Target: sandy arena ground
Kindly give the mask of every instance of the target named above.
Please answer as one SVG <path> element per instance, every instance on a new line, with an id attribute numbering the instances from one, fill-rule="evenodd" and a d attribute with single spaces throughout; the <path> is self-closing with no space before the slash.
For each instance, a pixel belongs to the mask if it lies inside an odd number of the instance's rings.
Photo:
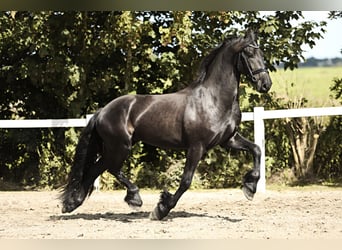
<path id="1" fill-rule="evenodd" d="M 47 192 L 0 192 L 0 239 L 41 239 L 45 238 L 52 239 L 137 239 L 235 239 L 342 239 L 342 188 L 314 188 L 310 189 L 290 188 L 279 191 L 274 190 L 256 194 L 255 199 L 251 202 L 246 200 L 241 190 L 235 189 L 200 191 L 189 191 L 185 193 L 174 210 L 162 221 L 150 221 L 149 216 L 159 199 L 159 192 L 142 190 L 141 194 L 144 204 L 139 211 L 131 210 L 123 200 L 125 191 L 101 192 L 94 192 L 84 204 L 71 214 L 61 214 L 61 208 L 57 191 Z"/>

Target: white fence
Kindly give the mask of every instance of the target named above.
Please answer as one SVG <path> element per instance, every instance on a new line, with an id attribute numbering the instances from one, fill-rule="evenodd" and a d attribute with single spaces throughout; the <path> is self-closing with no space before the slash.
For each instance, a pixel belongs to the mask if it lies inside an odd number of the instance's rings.
<path id="1" fill-rule="evenodd" d="M 270 110 L 266 111 L 263 107 L 255 107 L 254 112 L 242 113 L 242 121 L 254 121 L 254 142 L 261 147 L 262 154 L 261 158 L 260 175 L 260 181 L 259 179 L 257 190 L 261 192 L 266 192 L 265 163 L 265 131 L 264 120 L 267 119 L 290 118 L 301 117 L 324 116 L 342 115 L 342 106 L 340 107 L 334 107 L 312 108 L 293 109 L 281 110 Z"/>
<path id="2" fill-rule="evenodd" d="M 290 118 L 298 117 L 325 116 L 342 115 L 342 106 L 340 107 L 311 108 L 280 110 L 266 110 L 262 107 L 255 107 L 253 112 L 246 112 L 242 113 L 242 121 L 254 121 L 254 142 L 261 147 L 262 154 L 261 159 L 261 177 L 258 186 L 258 192 L 266 192 L 265 163 L 265 131 L 264 120 L 267 119 Z M 0 120 L 0 128 L 39 128 L 62 127 L 85 127 L 88 121 L 93 115 L 87 115 L 87 117 L 83 119 L 53 119 L 19 120 Z M 94 187 L 99 188 L 99 179 L 97 179 Z"/>

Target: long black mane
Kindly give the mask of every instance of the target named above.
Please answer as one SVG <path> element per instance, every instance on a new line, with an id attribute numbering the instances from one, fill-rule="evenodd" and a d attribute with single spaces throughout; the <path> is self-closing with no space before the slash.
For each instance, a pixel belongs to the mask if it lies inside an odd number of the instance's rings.
<path id="1" fill-rule="evenodd" d="M 211 65 L 217 56 L 225 49 L 229 49 L 229 48 L 237 39 L 241 39 L 242 38 L 234 37 L 229 37 L 231 38 L 227 38 L 220 44 L 215 48 L 211 50 L 211 52 L 203 58 L 198 69 L 197 76 L 195 80 L 194 79 L 194 84 L 199 84 L 204 81 L 208 71 Z"/>

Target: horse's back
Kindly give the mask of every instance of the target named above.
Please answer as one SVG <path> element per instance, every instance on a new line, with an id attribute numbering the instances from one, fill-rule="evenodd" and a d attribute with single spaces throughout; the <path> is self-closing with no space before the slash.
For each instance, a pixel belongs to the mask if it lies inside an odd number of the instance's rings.
<path id="1" fill-rule="evenodd" d="M 116 124 L 120 123 L 125 122 L 125 117 L 130 111 L 130 107 L 134 104 L 136 97 L 133 95 L 125 95 L 117 98 L 113 100 L 103 107 L 99 114 L 98 119 L 98 124 L 105 124 L 114 126 Z"/>
<path id="2" fill-rule="evenodd" d="M 175 93 L 162 95 L 126 95 L 116 98 L 105 106 L 101 111 L 97 123 L 98 130 L 105 130 L 105 132 L 98 132 L 108 138 L 112 135 L 116 137 L 120 136 L 127 137 L 135 141 L 143 141 L 156 146 L 163 147 L 183 148 L 185 146 L 183 140 L 183 120 L 186 96 L 183 92 L 179 93 Z"/>
<path id="3" fill-rule="evenodd" d="M 161 147 L 184 148 L 183 128 L 184 108 L 185 110 L 186 96 L 182 93 L 172 93 L 174 94 L 143 96 L 136 96 L 136 102 L 130 113 L 130 117 L 134 130 L 134 140 L 141 140 L 150 144 Z"/>

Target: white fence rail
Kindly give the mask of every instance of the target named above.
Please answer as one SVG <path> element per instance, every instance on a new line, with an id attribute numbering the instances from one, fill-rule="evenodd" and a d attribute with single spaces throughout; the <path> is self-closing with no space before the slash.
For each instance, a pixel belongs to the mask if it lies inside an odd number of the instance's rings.
<path id="1" fill-rule="evenodd" d="M 342 106 L 338 107 L 333 107 L 311 108 L 294 109 L 280 110 L 266 110 L 262 107 L 255 107 L 254 112 L 242 113 L 242 121 L 254 121 L 254 142 L 260 146 L 262 153 L 261 157 L 260 176 L 260 181 L 259 179 L 257 190 L 261 192 L 266 192 L 265 163 L 265 129 L 264 120 L 267 119 L 292 118 L 301 117 L 324 116 L 342 115 Z"/>
<path id="2" fill-rule="evenodd" d="M 300 117 L 323 116 L 327 116 L 342 115 L 342 106 L 340 107 L 307 108 L 298 109 L 278 110 L 266 110 L 262 107 L 255 107 L 253 112 L 246 112 L 242 113 L 242 121 L 254 121 L 254 142 L 261 147 L 262 154 L 261 159 L 261 177 L 258 184 L 258 192 L 266 192 L 265 163 L 265 131 L 264 120 L 267 119 L 290 118 Z M 87 117 L 83 119 L 56 119 L 14 120 L 0 120 L 0 128 L 40 128 L 63 127 L 85 127 L 92 115 L 87 115 Z M 97 179 L 94 187 L 99 188 L 99 179 Z"/>
<path id="3" fill-rule="evenodd" d="M 0 120 L 0 128 L 42 128 L 61 127 L 85 127 L 87 123 L 87 119 L 39 119 L 33 120 L 26 119 L 28 120 Z"/>

